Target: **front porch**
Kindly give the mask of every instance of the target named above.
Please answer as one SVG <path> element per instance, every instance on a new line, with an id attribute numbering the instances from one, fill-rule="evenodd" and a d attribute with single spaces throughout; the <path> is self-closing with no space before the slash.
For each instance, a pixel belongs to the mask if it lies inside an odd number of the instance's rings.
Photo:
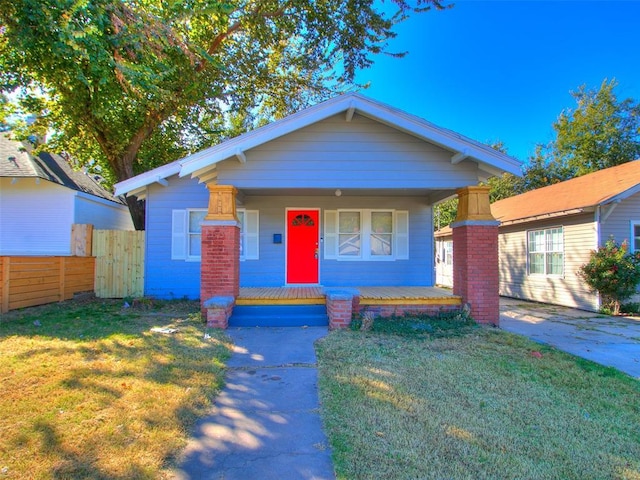
<path id="1" fill-rule="evenodd" d="M 323 237 L 319 227 L 320 219 L 316 210 L 294 216 L 289 222 L 291 210 L 287 210 L 287 222 L 299 228 L 307 228 L 310 241 L 303 253 L 291 248 L 301 242 L 287 240 L 287 256 L 278 246 L 282 245 L 282 234 L 273 234 L 273 242 L 287 273 L 286 281 L 291 282 L 286 265 L 303 263 L 312 258 L 313 267 L 302 269 L 313 273 L 313 285 L 317 281 L 321 263 L 325 265 L 324 272 L 333 282 L 346 287 L 240 287 L 240 259 L 243 248 L 241 242 L 241 227 L 235 207 L 237 191 L 235 187 L 226 185 L 207 185 L 210 193 L 208 212 L 201 224 L 201 279 L 200 286 L 203 311 L 210 327 L 226 328 L 241 315 L 244 322 L 253 322 L 258 314 L 266 320 L 261 323 L 267 326 L 267 315 L 257 308 L 272 310 L 271 317 L 307 315 L 307 311 L 294 313 L 294 308 L 302 305 L 321 307 L 315 309 L 315 324 L 328 324 L 330 329 L 347 327 L 354 316 L 370 313 L 376 316 L 390 316 L 413 312 L 433 314 L 443 311 L 455 311 L 468 304 L 472 316 L 479 323 L 498 324 L 497 222 L 490 214 L 488 187 L 466 187 L 458 190 L 459 202 L 457 220 L 452 224 L 455 245 L 461 246 L 454 251 L 454 295 L 445 290 L 433 287 L 400 286 L 396 287 L 356 287 L 361 282 L 379 283 L 382 278 L 401 284 L 415 281 L 415 273 L 429 271 L 429 260 L 420 249 L 413 258 L 421 258 L 422 262 L 408 262 L 408 248 L 394 243 L 388 252 L 403 252 L 397 257 L 385 258 L 386 262 L 379 262 L 378 251 L 372 248 L 371 239 L 376 235 L 362 233 L 359 213 L 355 212 L 356 223 L 345 227 L 347 234 L 338 233 L 339 223 L 329 221 Z M 282 271 L 278 265 L 256 263 L 252 273 L 254 282 L 261 279 L 271 271 L 277 276 Z M 335 253 L 340 251 L 339 243 L 330 243 L 328 238 L 355 237 L 354 250 L 341 258 Z M 389 227 L 389 233 L 380 233 L 385 238 L 407 237 L 401 232 Z M 404 221 L 387 216 L 392 225 L 398 222 L 408 225 L 408 211 L 404 211 Z M 370 242 L 365 250 L 361 244 L 366 238 Z M 335 211 L 329 210 L 324 214 L 335 217 Z M 363 251 L 374 251 L 369 258 Z M 384 265 L 398 268 L 384 270 Z"/>
<path id="2" fill-rule="evenodd" d="M 368 312 L 377 316 L 389 316 L 407 313 L 419 313 L 436 314 L 440 312 L 460 309 L 463 304 L 462 297 L 452 294 L 450 290 L 434 287 L 330 287 L 313 286 L 309 287 L 242 287 L 233 305 L 215 303 L 206 307 L 209 326 L 228 326 L 217 324 L 226 317 L 230 326 L 268 326 L 327 325 L 331 328 L 343 328 L 347 326 L 354 315 L 361 315 Z"/>
<path id="3" fill-rule="evenodd" d="M 240 293 L 236 300 L 236 305 L 303 305 L 326 304 L 327 294 L 338 292 L 350 292 L 359 297 L 359 305 L 364 306 L 418 305 L 434 305 L 439 306 L 462 305 L 462 297 L 453 294 L 451 290 L 435 287 L 332 287 L 313 286 L 309 287 L 240 287 Z"/>

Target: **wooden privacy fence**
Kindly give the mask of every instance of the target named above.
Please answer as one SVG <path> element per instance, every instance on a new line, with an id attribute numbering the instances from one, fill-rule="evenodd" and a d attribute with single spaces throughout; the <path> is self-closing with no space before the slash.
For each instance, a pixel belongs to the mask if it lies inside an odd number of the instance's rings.
<path id="1" fill-rule="evenodd" d="M 0 309 L 2 313 L 15 309 L 71 299 L 76 293 L 89 291 L 93 291 L 95 259 L 91 257 L 38 257 L 13 256 L 9 257 L 0 257 L 0 292 L 1 304 Z"/>
<path id="2" fill-rule="evenodd" d="M 100 298 L 113 298 L 138 297 L 144 294 L 144 231 L 93 230 L 92 252 L 96 260 L 95 283 L 95 295 Z"/>

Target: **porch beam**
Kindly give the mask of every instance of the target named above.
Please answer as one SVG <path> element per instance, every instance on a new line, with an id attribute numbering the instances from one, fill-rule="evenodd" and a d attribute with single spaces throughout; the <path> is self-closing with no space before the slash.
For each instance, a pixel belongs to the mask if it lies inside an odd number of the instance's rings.
<path id="1" fill-rule="evenodd" d="M 157 183 L 165 187 L 168 187 L 169 183 L 167 180 L 159 176 L 157 176 L 155 180 L 155 183 Z"/>
<path id="2" fill-rule="evenodd" d="M 451 164 L 455 165 L 459 163 L 469 157 L 468 151 L 464 150 L 455 154 L 451 157 Z"/>
<path id="3" fill-rule="evenodd" d="M 199 183 L 207 183 L 211 180 L 217 178 L 217 173 L 216 166 L 214 165 L 212 166 L 208 166 L 199 170 L 195 171 L 191 174 L 191 178 L 197 178 Z"/>
<path id="4" fill-rule="evenodd" d="M 207 183 L 207 184 L 213 180 L 217 179 L 217 171 L 213 171 L 206 174 L 204 174 L 199 177 L 199 182 L 197 183 Z"/>

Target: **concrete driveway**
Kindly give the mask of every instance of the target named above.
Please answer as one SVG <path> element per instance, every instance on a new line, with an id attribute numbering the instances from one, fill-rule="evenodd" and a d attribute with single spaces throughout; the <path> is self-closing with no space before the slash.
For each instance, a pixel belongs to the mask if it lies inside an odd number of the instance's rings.
<path id="1" fill-rule="evenodd" d="M 500 327 L 507 331 L 528 337 L 535 341 L 553 346 L 561 350 L 625 372 L 635 378 L 640 379 L 640 317 L 615 317 L 564 307 L 530 302 L 502 297 L 500 301 Z"/>

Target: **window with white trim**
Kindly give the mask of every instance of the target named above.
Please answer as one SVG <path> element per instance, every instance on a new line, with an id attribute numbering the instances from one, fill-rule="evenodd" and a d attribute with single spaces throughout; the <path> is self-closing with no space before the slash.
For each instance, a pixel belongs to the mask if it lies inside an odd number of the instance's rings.
<path id="1" fill-rule="evenodd" d="M 187 209 L 187 217 L 188 221 L 187 232 L 187 260 L 199 260 L 201 257 L 201 224 L 207 214 L 207 209 Z"/>
<path id="2" fill-rule="evenodd" d="M 370 261 L 408 259 L 408 211 L 358 209 L 360 210 L 344 209 L 346 210 L 325 210 L 324 235 L 324 259 L 353 260 L 366 260 Z"/>
<path id="3" fill-rule="evenodd" d="M 633 252 L 637 252 L 640 251 L 640 221 L 632 221 L 631 223 L 632 249 Z"/>
<path id="4" fill-rule="evenodd" d="M 528 271 L 529 275 L 547 275 L 560 276 L 564 274 L 564 254 L 563 227 L 552 228 L 528 231 L 527 254 L 528 252 Z"/>
<path id="5" fill-rule="evenodd" d="M 453 240 L 445 240 L 441 242 L 441 247 L 440 260 L 444 265 L 449 266 L 453 266 Z"/>
<path id="6" fill-rule="evenodd" d="M 171 259 L 176 260 L 201 261 L 201 225 L 207 213 L 207 209 L 183 209 L 172 211 L 172 228 Z M 240 260 L 251 260 L 259 258 L 259 215 L 257 210 L 238 209 L 237 214 L 240 226 Z"/>

